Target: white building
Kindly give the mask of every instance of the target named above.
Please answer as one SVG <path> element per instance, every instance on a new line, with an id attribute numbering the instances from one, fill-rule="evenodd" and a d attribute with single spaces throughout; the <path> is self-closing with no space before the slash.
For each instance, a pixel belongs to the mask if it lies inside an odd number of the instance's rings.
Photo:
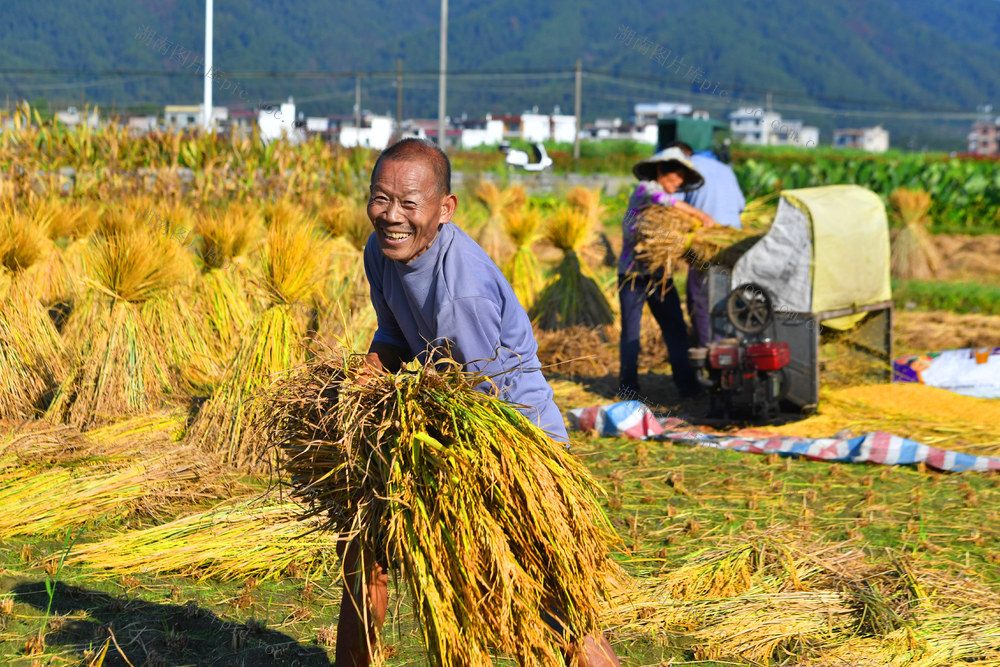
<path id="1" fill-rule="evenodd" d="M 783 120 L 780 113 L 757 108 L 749 111 L 745 110 L 734 111 L 729 114 L 731 132 L 736 142 L 751 145 L 795 146 L 811 148 L 819 144 L 819 129 L 813 126 L 806 126 L 801 120 Z"/>
<path id="2" fill-rule="evenodd" d="M 72 127 L 78 126 L 84 121 L 89 128 L 97 128 L 100 122 L 100 117 L 97 109 L 90 110 L 85 117 L 75 106 L 71 106 L 64 111 L 57 111 L 55 114 L 55 120 Z"/>
<path id="3" fill-rule="evenodd" d="M 551 123 L 549 115 L 545 114 L 529 113 L 523 113 L 520 118 L 521 124 L 520 128 L 521 138 L 530 142 L 543 142 L 551 139 Z"/>
<path id="4" fill-rule="evenodd" d="M 462 148 L 467 149 L 485 145 L 498 145 L 503 141 L 504 125 L 503 120 L 494 120 L 491 116 L 487 115 L 483 128 L 466 128 L 462 129 L 460 142 Z"/>
<path id="5" fill-rule="evenodd" d="M 671 116 L 691 116 L 693 112 L 693 107 L 689 104 L 683 103 L 661 102 L 655 103 L 639 103 L 634 105 L 635 126 L 643 126 L 650 123 L 655 126 L 659 119 Z"/>
<path id="6" fill-rule="evenodd" d="M 569 115 L 557 115 L 555 114 L 551 116 L 551 133 L 553 141 L 564 143 L 571 143 L 575 142 L 577 129 L 575 116 Z"/>
<path id="7" fill-rule="evenodd" d="M 381 150 L 387 147 L 392 136 L 394 124 L 394 119 L 389 116 L 373 116 L 368 117 L 366 126 L 363 120 L 361 128 L 346 124 L 341 127 L 339 141 L 342 146 L 347 147 L 359 146 Z"/>
<path id="8" fill-rule="evenodd" d="M 889 132 L 879 125 L 871 128 L 847 129 L 836 129 L 833 133 L 833 146 L 837 148 L 854 148 L 876 153 L 886 152 L 889 147 Z"/>
<path id="9" fill-rule="evenodd" d="M 314 133 L 327 133 L 330 129 L 330 119 L 326 117 L 307 117 L 305 120 L 305 127 L 307 132 Z"/>
<path id="10" fill-rule="evenodd" d="M 283 137 L 294 143 L 298 142 L 300 138 L 295 131 L 296 108 L 293 98 L 289 97 L 287 102 L 274 106 L 264 107 L 258 110 L 257 121 L 260 132 L 261 139 L 266 143 Z"/>
<path id="11" fill-rule="evenodd" d="M 204 109 L 204 104 L 198 105 L 166 105 L 164 112 L 164 125 L 170 129 L 191 129 L 203 127 Z M 213 127 L 220 123 L 228 122 L 229 117 L 228 108 L 212 106 L 211 121 Z"/>
<path id="12" fill-rule="evenodd" d="M 1000 155 L 1000 116 L 994 119 L 978 120 L 973 123 L 972 131 L 968 134 L 968 152 L 979 155 Z M 992 111 L 992 107 L 987 107 L 987 112 Z"/>

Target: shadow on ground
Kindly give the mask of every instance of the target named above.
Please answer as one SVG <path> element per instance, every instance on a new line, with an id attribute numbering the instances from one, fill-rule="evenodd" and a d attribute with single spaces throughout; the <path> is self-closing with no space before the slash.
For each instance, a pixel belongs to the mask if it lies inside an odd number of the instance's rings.
<path id="1" fill-rule="evenodd" d="M 302 644 L 290 636 L 249 622 L 241 624 L 226 620 L 190 602 L 183 605 L 161 604 L 126 596 L 117 596 L 57 582 L 52 599 L 51 617 L 45 641 L 48 646 L 61 646 L 79 653 L 103 646 L 112 634 L 121 652 L 112 644 L 103 663 L 107 667 L 131 665 L 199 665 L 217 667 L 254 667 L 263 665 L 306 667 L 331 665 L 326 652 L 320 646 Z M 17 601 L 28 604 L 44 612 L 50 603 L 44 582 L 26 582 L 12 588 Z"/>

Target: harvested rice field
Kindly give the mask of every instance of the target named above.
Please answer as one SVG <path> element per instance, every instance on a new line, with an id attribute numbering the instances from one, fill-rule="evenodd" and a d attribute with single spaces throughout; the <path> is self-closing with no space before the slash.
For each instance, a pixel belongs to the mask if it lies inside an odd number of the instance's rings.
<path id="1" fill-rule="evenodd" d="M 18 167 L 0 188 L 0 664 L 33 666 L 328 665 L 333 661 L 342 584 L 335 532 L 356 529 L 366 542 L 392 550 L 390 605 L 378 660 L 385 665 L 559 664 L 534 610 L 556 599 L 580 627 L 601 627 L 625 666 L 682 665 L 1000 665 L 1000 475 L 982 473 L 944 474 L 918 467 L 834 464 L 576 432 L 568 450 L 541 436 L 510 408 L 471 390 L 462 376 L 418 371 L 369 379 L 352 367 L 351 354 L 366 351 L 375 326 L 360 254 L 369 232 L 363 195 L 374 155 L 321 144 L 260 146 L 234 137 L 88 135 L 89 155 L 109 156 L 100 174 L 77 158 L 73 141 L 23 122 L 0 138 L 0 162 Z M 460 195 L 460 223 L 489 248 L 537 319 L 541 359 L 562 411 L 613 401 L 617 388 L 617 297 L 606 250 L 615 248 L 615 211 L 598 192 L 580 189 L 546 199 L 479 183 Z M 727 431 L 819 436 L 886 430 L 934 445 L 981 455 L 1000 455 L 1000 408 L 993 402 L 915 385 L 823 386 L 817 413 L 779 425 Z M 912 310 L 896 314 L 897 350 L 923 352 L 951 345 L 996 345 L 997 323 L 986 316 Z M 696 417 L 706 405 L 678 398 L 664 347 L 647 312 L 640 356 L 642 399 L 659 413 Z M 48 169 L 57 162 L 77 168 L 71 182 Z M 176 165 L 193 160 L 197 178 L 183 178 Z M 308 162 L 311 180 L 295 177 Z"/>

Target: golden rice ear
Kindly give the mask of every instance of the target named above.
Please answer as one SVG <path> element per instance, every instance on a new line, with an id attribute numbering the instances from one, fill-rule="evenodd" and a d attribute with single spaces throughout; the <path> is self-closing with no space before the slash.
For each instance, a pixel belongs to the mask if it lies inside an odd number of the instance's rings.
<path id="1" fill-rule="evenodd" d="M 202 261 L 206 269 L 219 269 L 229 265 L 232 260 L 247 253 L 259 239 L 262 233 L 262 223 L 258 210 L 254 207 L 238 203 L 232 203 L 223 210 L 202 211 L 195 219 L 194 228 L 197 240 L 196 253 Z"/>
<path id="2" fill-rule="evenodd" d="M 575 208 L 563 206 L 556 210 L 553 216 L 549 218 L 544 231 L 544 239 L 565 253 L 578 250 L 592 239 L 593 229 L 584 213 Z"/>
<path id="3" fill-rule="evenodd" d="M 96 290 L 115 299 L 138 304 L 160 295 L 178 284 L 185 278 L 181 254 L 176 244 L 161 235 L 143 232 L 94 238 L 87 261 L 90 285 Z"/>
<path id="4" fill-rule="evenodd" d="M 11 205 L 0 212 L 0 267 L 13 274 L 21 274 L 43 256 L 46 241 L 44 221 L 36 222 L 31 215 Z"/>
<path id="5" fill-rule="evenodd" d="M 322 265 L 316 253 L 316 248 L 318 240 L 311 225 L 301 224 L 287 224 L 269 228 L 260 259 L 261 284 L 271 302 L 289 304 L 306 300 L 318 290 L 318 285 L 323 276 Z"/>
<path id="6" fill-rule="evenodd" d="M 567 201 L 571 207 L 581 212 L 587 220 L 591 227 L 596 230 L 600 227 L 602 218 L 606 211 L 606 207 L 601 202 L 600 189 L 591 190 L 580 186 L 576 186 L 567 194 Z"/>
<path id="7" fill-rule="evenodd" d="M 914 224 L 926 225 L 931 221 L 927 216 L 932 204 L 931 195 L 923 190 L 915 190 L 904 188 L 899 188 L 890 194 L 889 199 L 893 212 L 897 218 L 903 225 Z"/>

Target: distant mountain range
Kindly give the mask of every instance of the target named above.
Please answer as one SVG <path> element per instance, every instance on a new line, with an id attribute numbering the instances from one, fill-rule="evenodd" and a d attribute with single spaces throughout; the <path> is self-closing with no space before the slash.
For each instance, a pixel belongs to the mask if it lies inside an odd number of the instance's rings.
<path id="1" fill-rule="evenodd" d="M 486 0 L 479 2 L 451 0 L 449 23 L 449 113 L 515 113 L 535 106 L 573 113 L 573 63 L 583 60 L 584 117 L 629 116 L 636 101 L 684 100 L 721 115 L 736 97 L 761 105 L 769 91 L 776 111 L 820 125 L 826 143 L 834 126 L 858 126 L 880 122 L 893 129 L 893 145 L 962 149 L 972 111 L 988 103 L 1000 114 L 1000 3 L 995 0 L 834 0 L 826 3 L 789 0 L 640 0 L 623 4 L 593 0 Z M 303 0 L 293 5 L 275 0 L 220 0 L 215 3 L 215 103 L 250 107 L 256 102 L 278 102 L 292 94 L 306 113 L 350 114 L 354 103 L 354 77 L 315 73 L 395 72 L 398 57 L 403 61 L 404 116 L 436 116 L 439 4 L 422 0 L 355 3 Z M 183 57 L 200 57 L 204 47 L 204 0 L 107 0 L 103 2 L 69 3 L 57 0 L 6 3 L 0 23 L 0 96 L 62 106 L 83 101 L 109 106 L 159 108 L 168 103 L 199 103 L 202 93 L 202 72 Z M 383 75 L 362 78 L 362 106 L 377 112 L 395 112 L 395 77 Z M 251 78 L 245 72 L 272 73 Z"/>

